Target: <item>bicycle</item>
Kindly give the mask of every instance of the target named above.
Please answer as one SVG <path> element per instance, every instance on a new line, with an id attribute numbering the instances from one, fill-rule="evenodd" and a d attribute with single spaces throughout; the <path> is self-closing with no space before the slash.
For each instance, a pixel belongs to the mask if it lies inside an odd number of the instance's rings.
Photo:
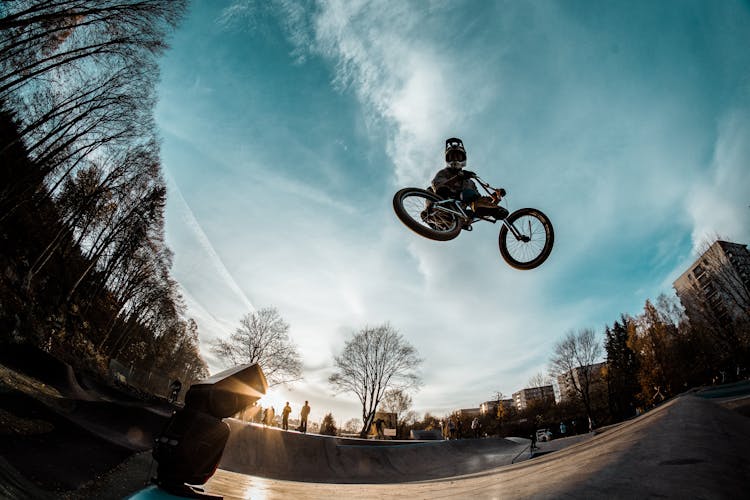
<path id="1" fill-rule="evenodd" d="M 533 208 L 522 208 L 511 213 L 502 219 L 486 216 L 480 216 L 473 212 L 468 205 L 460 200 L 438 196 L 431 188 L 427 189 L 408 187 L 396 192 L 393 199 L 394 211 L 403 224 L 421 236 L 438 241 L 447 241 L 455 238 L 463 231 L 471 231 L 474 223 L 480 220 L 495 223 L 499 221 L 502 225 L 499 232 L 499 248 L 501 256 L 511 267 L 521 270 L 529 270 L 540 266 L 550 255 L 554 241 L 554 230 L 549 218 L 540 210 Z M 473 177 L 491 198 L 497 207 L 506 195 L 505 189 L 493 187 L 474 174 Z"/>

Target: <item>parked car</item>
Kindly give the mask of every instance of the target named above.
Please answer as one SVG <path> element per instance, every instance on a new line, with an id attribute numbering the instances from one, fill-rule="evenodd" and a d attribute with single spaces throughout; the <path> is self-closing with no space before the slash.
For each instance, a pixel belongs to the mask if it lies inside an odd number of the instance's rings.
<path id="1" fill-rule="evenodd" d="M 538 429 L 536 432 L 536 438 L 538 442 L 546 442 L 552 440 L 552 432 L 548 429 L 544 428 L 546 429 Z"/>

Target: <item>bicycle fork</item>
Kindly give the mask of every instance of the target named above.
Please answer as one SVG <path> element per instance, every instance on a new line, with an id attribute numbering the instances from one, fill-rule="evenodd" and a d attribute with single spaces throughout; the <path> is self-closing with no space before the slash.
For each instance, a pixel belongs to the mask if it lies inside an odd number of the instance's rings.
<path id="1" fill-rule="evenodd" d="M 503 223 L 513 235 L 517 240 L 526 243 L 530 242 L 531 228 L 529 226 L 529 234 L 527 235 L 522 234 L 515 226 L 513 223 L 509 222 L 507 218 L 502 221 Z"/>

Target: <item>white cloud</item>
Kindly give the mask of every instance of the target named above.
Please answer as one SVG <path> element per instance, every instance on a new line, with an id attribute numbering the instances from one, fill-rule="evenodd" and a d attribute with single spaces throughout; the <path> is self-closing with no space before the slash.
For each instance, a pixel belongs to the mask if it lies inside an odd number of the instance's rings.
<path id="1" fill-rule="evenodd" d="M 297 388 L 319 407 L 352 411 L 347 395 L 330 402 L 326 377 L 332 368 L 331 360 L 350 332 L 389 320 L 424 356 L 425 388 L 414 397 L 417 409 L 449 410 L 460 405 L 475 406 L 498 390 L 510 394 L 543 368 L 554 341 L 569 329 L 604 327 L 590 322 L 616 308 L 617 292 L 630 297 L 648 292 L 648 283 L 629 291 L 620 262 L 648 244 L 662 268 L 680 251 L 669 230 L 691 218 L 696 237 L 705 230 L 747 240 L 748 116 L 733 114 L 722 123 L 710 174 L 694 185 L 694 180 L 705 167 L 700 160 L 702 132 L 695 119 L 677 92 L 655 92 L 637 79 L 619 81 L 613 63 L 595 66 L 605 74 L 587 72 L 593 62 L 609 56 L 607 47 L 556 7 L 521 5 L 524 14 L 515 18 L 511 3 L 493 28 L 499 36 L 489 44 L 482 39 L 463 46 L 447 36 L 444 23 L 453 7 L 452 3 L 399 2 L 323 1 L 303 12 L 302 4 L 284 0 L 266 4 L 243 1 L 225 10 L 221 23 L 247 22 L 251 29 L 270 29 L 258 20 L 276 8 L 279 22 L 292 45 L 291 55 L 297 65 L 321 57 L 333 68 L 332 85 L 359 100 L 365 122 L 387 135 L 385 148 L 392 165 L 382 173 L 398 186 L 426 184 L 442 162 L 442 139 L 456 134 L 468 141 L 470 163 L 487 179 L 505 184 L 512 207 L 537 206 L 552 217 L 558 239 L 550 259 L 539 271 L 516 272 L 503 263 L 497 249 L 497 226 L 482 224 L 453 241 L 440 243 L 422 239 L 399 224 L 390 207 L 390 194 L 366 204 L 348 192 L 335 167 L 327 171 L 315 151 L 309 151 L 310 169 L 326 180 L 316 189 L 276 164 L 273 171 L 232 158 L 230 151 L 207 152 L 213 145 L 194 130 L 182 135 L 186 141 L 200 142 L 203 153 L 233 177 L 216 181 L 211 194 L 222 199 L 192 203 L 185 222 L 193 242 L 177 245 L 179 259 L 191 246 L 198 250 L 184 259 L 209 263 L 218 270 L 214 281 L 199 273 L 178 277 L 190 290 L 204 323 L 217 330 L 247 305 L 238 292 L 248 290 L 254 303 L 278 306 L 304 356 L 307 380 Z M 610 294 L 590 292 L 575 283 L 580 277 L 595 281 Z M 284 143 L 296 151 L 313 148 L 301 137 Z M 222 304 L 221 285 L 230 290 L 231 305 Z M 576 293 L 574 298 L 559 296 L 562 288 Z M 172 122 L 177 130 L 186 126 L 178 118 Z M 210 244 L 197 219 L 211 236 Z M 518 47 L 531 42 L 541 47 Z"/>
<path id="2" fill-rule="evenodd" d="M 256 20 L 257 12 L 256 4 L 251 0 L 236 1 L 223 9 L 219 16 L 216 20 L 216 24 L 223 29 L 233 29 L 239 27 L 244 29 L 251 28 L 255 28 L 257 24 Z"/>
<path id="3" fill-rule="evenodd" d="M 335 60 L 336 83 L 354 90 L 369 113 L 369 120 L 384 120 L 391 132 L 387 149 L 395 167 L 395 178 L 398 185 L 417 182 L 423 183 L 440 164 L 440 144 L 435 138 L 459 134 L 457 129 L 467 118 L 465 113 L 481 108 L 477 82 L 481 81 L 469 66 L 456 67 L 456 62 L 462 59 L 458 50 L 439 40 L 424 37 L 432 31 L 423 25 L 430 22 L 429 11 L 423 4 L 406 2 L 392 3 L 387 7 L 369 2 L 323 2 L 315 24 L 317 45 L 313 50 Z"/>
<path id="4" fill-rule="evenodd" d="M 187 229 L 191 234 L 189 235 L 198 246 L 197 251 L 203 256 L 193 262 L 204 267 L 207 262 L 211 270 L 211 274 L 217 276 L 222 286 L 233 292 L 245 310 L 251 312 L 256 310 L 225 265 L 182 195 L 176 184 L 173 180 L 170 184 L 170 194 L 176 203 L 175 207 L 179 211 L 183 223 L 180 227 Z M 182 250 L 187 251 L 184 245 L 179 245 Z"/>
<path id="5" fill-rule="evenodd" d="M 707 175 L 699 178 L 684 200 L 684 205 L 692 220 L 693 225 L 692 236 L 695 251 L 709 239 L 719 236 L 740 243 L 750 244 L 750 146 L 750 113 L 747 109 L 731 111 L 720 123 L 713 158 Z"/>
<path id="6" fill-rule="evenodd" d="M 571 308 L 544 307 L 544 279 L 540 274 L 512 272 L 501 260 L 497 250 L 497 226 L 483 227 L 452 242 L 438 243 L 422 239 L 400 226 L 389 211 L 358 227 L 356 232 L 342 232 L 333 221 L 316 211 L 305 212 L 305 223 L 326 238 L 311 238 L 310 230 L 293 224 L 280 234 L 263 231 L 264 242 L 254 245 L 253 257 L 264 265 L 252 267 L 253 282 L 264 285 L 253 292 L 257 303 L 280 304 L 308 363 L 325 366 L 352 330 L 390 320 L 424 355 L 426 387 L 414 400 L 423 407 L 459 404 L 458 387 L 464 383 L 468 366 L 475 367 L 475 377 L 502 377 L 488 385 L 480 397 L 475 391 L 463 398 L 488 398 L 495 389 L 511 391 L 540 368 L 537 364 L 498 374 L 497 365 L 509 365 L 516 353 L 532 351 L 520 357 L 538 360 L 552 338 L 571 326 L 585 312 Z M 397 185 L 424 184 L 442 163 L 441 139 L 469 129 L 467 125 L 493 95 L 496 81 L 488 78 L 480 65 L 454 65 L 465 60 L 459 50 L 441 38 L 440 30 L 429 30 L 430 16 L 420 3 L 395 2 L 387 8 L 367 2 L 322 2 L 309 22 L 296 17 L 284 25 L 297 52 L 303 50 L 301 44 L 315 41 L 309 52 L 326 56 L 335 66 L 335 85 L 354 91 L 371 122 L 382 122 L 390 132 L 387 147 Z M 318 200 L 358 218 L 365 214 L 342 202 L 329 202 L 323 193 Z M 305 387 L 325 387 L 326 370 L 309 372 Z M 299 208 L 281 206 L 275 210 L 275 220 L 290 221 L 289 213 Z M 549 332 L 550 316 L 566 316 L 558 324 L 561 331 Z M 307 188 L 291 189 L 294 196 L 305 195 Z M 237 269 L 236 257 L 230 267 Z"/>

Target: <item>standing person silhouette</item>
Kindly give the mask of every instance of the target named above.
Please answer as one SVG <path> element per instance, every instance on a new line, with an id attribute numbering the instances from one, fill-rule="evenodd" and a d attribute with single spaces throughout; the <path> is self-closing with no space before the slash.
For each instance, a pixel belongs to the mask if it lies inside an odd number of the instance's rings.
<path id="1" fill-rule="evenodd" d="M 178 397 L 182 387 L 182 385 L 179 379 L 175 379 L 170 385 L 170 391 L 169 402 L 173 404 L 177 402 Z"/>
<path id="2" fill-rule="evenodd" d="M 300 417 L 300 431 L 305 434 L 307 430 L 307 422 L 310 411 L 310 407 L 307 400 L 306 400 L 304 405 L 301 410 Z"/>
<path id="3" fill-rule="evenodd" d="M 473 432 L 473 437 L 475 438 L 479 438 L 480 436 L 480 422 L 478 417 L 476 417 L 472 420 L 471 427 L 471 428 Z"/>
<path id="4" fill-rule="evenodd" d="M 285 406 L 282 411 L 282 429 L 284 430 L 288 430 L 288 423 L 289 415 L 292 411 L 288 401 L 287 401 Z"/>
<path id="5" fill-rule="evenodd" d="M 381 417 L 375 421 L 376 432 L 378 440 L 379 439 L 384 439 L 384 421 Z"/>

